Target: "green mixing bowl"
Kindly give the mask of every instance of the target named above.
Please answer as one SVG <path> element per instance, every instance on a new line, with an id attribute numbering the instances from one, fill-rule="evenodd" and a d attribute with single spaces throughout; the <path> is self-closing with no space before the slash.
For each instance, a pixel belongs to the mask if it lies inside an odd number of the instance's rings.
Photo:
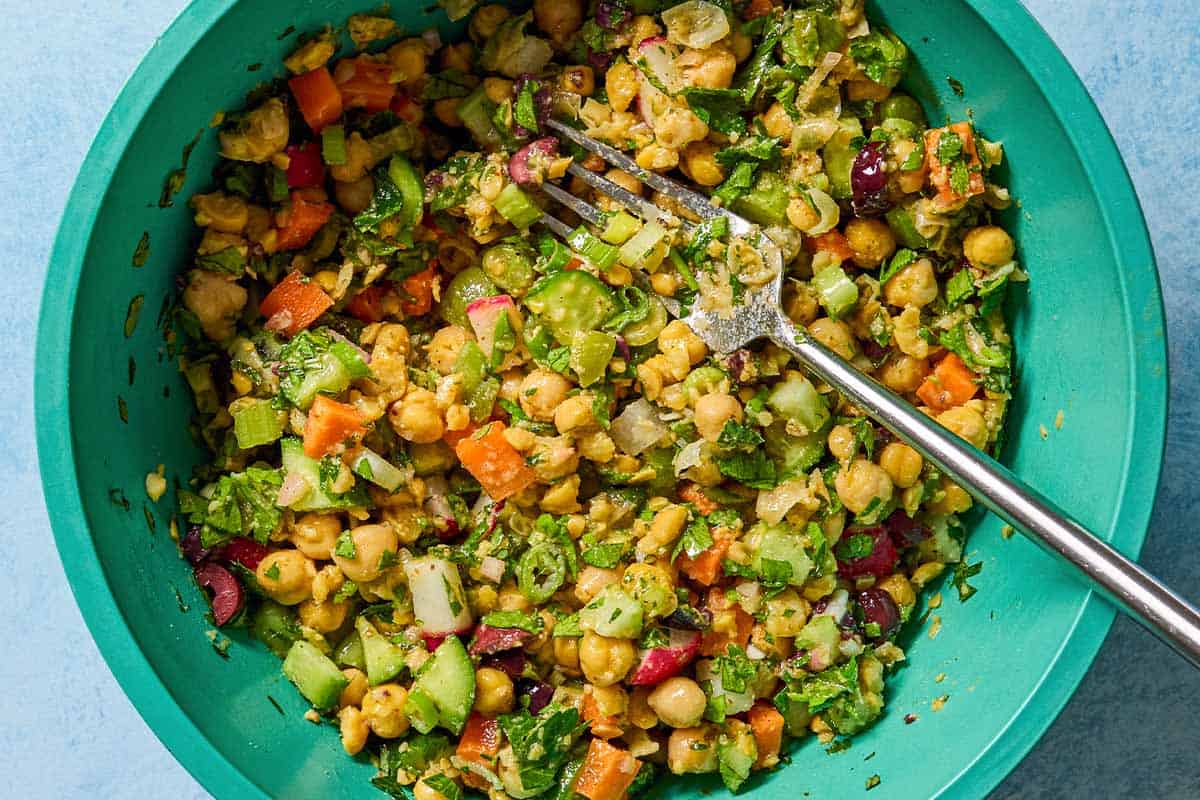
<path id="1" fill-rule="evenodd" d="M 378 3 L 353 0 L 195 2 L 150 51 L 107 117 L 69 199 L 47 278 L 39 329 L 36 401 L 41 476 L 61 557 L 87 623 L 115 676 L 150 726 L 186 768 L 217 797 L 380 797 L 367 783 L 371 765 L 345 757 L 335 731 L 302 721 L 306 707 L 264 647 L 235 632 L 225 659 L 212 647 L 203 599 L 167 533 L 175 492 L 152 505 L 143 490 L 144 475 L 162 462 L 170 479 L 184 481 L 201 455 L 186 432 L 191 399 L 166 351 L 155 318 L 185 265 L 193 230 L 184 196 L 205 186 L 217 154 L 209 122 L 215 110 L 236 108 L 252 85 L 277 69 L 299 32 L 318 28 Z M 1012 303 L 1020 377 L 1005 460 L 1013 469 L 1131 557 L 1144 537 L 1159 474 L 1168 391 L 1163 316 L 1153 257 L 1134 191 L 1100 116 L 1062 56 L 1016 0 L 889 0 L 873 10 L 913 48 L 918 64 L 911 87 L 936 118 L 973 115 L 985 133 L 1006 143 L 1012 193 L 1021 200 L 1007 215 L 1033 290 Z M 828 755 L 811 737 L 795 750 L 792 765 L 755 782 L 749 796 L 858 797 L 870 775 L 882 777 L 871 797 L 983 796 L 1020 760 L 1066 702 L 1101 645 L 1114 611 L 1022 538 L 1004 541 L 997 519 L 977 523 L 968 545 L 970 559 L 984 562 L 977 595 L 963 605 L 946 586 L 940 636 L 909 632 L 909 661 L 890 684 L 887 715 L 847 751 Z M 166 174 L 181 165 L 181 150 L 199 132 L 181 197 L 168 209 L 157 206 Z M 406 29 L 453 28 L 421 3 L 392 3 Z M 673 784 L 691 798 L 719 784 L 712 780 Z M 146 233 L 150 252 L 142 267 L 133 256 Z M 145 299 L 138 322 L 127 317 L 134 297 Z M 965 86 L 965 98 L 955 93 L 950 77 Z M 949 696 L 938 713 L 930 702 Z"/>

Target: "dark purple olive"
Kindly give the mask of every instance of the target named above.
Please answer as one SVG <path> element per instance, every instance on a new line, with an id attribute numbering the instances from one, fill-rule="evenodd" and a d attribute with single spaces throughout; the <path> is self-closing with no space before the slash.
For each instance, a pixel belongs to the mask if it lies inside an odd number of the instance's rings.
<path id="1" fill-rule="evenodd" d="M 921 522 L 908 516 L 904 510 L 898 509 L 882 523 L 896 546 L 901 549 L 917 545 L 929 537 L 930 533 Z"/>
<path id="2" fill-rule="evenodd" d="M 606 52 L 601 52 L 589 51 L 587 58 L 588 65 L 598 72 L 604 72 L 613 64 L 614 58 L 613 54 Z"/>
<path id="3" fill-rule="evenodd" d="M 858 593 L 856 599 L 863 613 L 864 623 L 874 623 L 878 625 L 880 632 L 879 637 L 873 637 L 877 642 L 891 637 L 899 629 L 900 623 L 899 610 L 890 595 L 882 589 L 876 588 L 869 588 Z"/>
<path id="4" fill-rule="evenodd" d="M 890 349 L 879 344 L 872 339 L 869 338 L 861 342 L 863 353 L 873 364 L 878 365 L 882 364 L 883 360 L 890 354 Z"/>
<path id="5" fill-rule="evenodd" d="M 618 0 L 599 0 L 596 6 L 595 18 L 597 25 L 607 30 L 614 31 L 620 28 L 625 21 L 629 19 L 629 11 L 626 5 Z"/>
<path id="6" fill-rule="evenodd" d="M 524 672 L 526 657 L 522 650 L 514 649 L 484 659 L 483 665 L 503 671 L 514 681 L 518 680 Z"/>
<path id="7" fill-rule="evenodd" d="M 856 216 L 876 216 L 885 212 L 890 206 L 883 194 L 887 184 L 886 161 L 886 144 L 882 142 L 868 142 L 858 153 L 851 169 L 852 208 Z"/>
<path id="8" fill-rule="evenodd" d="M 212 590 L 213 594 L 211 604 L 214 620 L 218 626 L 223 626 L 233 618 L 242 607 L 244 600 L 244 594 L 241 584 L 232 573 L 220 565 L 210 562 L 199 567 L 194 571 L 198 585 Z"/>
<path id="9" fill-rule="evenodd" d="M 203 547 L 201 540 L 201 530 L 199 525 L 193 525 L 189 527 L 187 532 L 180 543 L 180 549 L 186 559 L 193 565 L 198 564 L 206 558 L 207 558 L 211 551 Z"/>
<path id="10" fill-rule="evenodd" d="M 518 696 L 529 696 L 529 710 L 531 714 L 537 714 L 550 703 L 555 690 L 547 683 L 537 680 L 526 678 L 522 678 L 516 681 L 516 689 Z"/>
<path id="11" fill-rule="evenodd" d="M 688 630 L 705 630 L 711 625 L 711 612 L 686 605 L 681 605 L 663 621 L 668 627 Z"/>

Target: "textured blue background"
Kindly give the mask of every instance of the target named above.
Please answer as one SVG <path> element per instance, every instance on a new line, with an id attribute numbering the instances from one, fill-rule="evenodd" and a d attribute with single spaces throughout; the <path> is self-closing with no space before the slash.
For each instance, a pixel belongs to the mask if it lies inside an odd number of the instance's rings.
<path id="1" fill-rule="evenodd" d="M 154 38 L 185 5 L 185 0 L 45 0 L 35 3 L 0 0 L 8 67 L 0 73 L 0 93 L 9 112 L 0 140 L 0 309 L 0 383 L 9 398 L 0 405 L 0 531 L 0 586 L 3 592 L 0 637 L 9 650 L 0 660 L 0 754 L 12 795 L 28 798 L 207 798 L 149 731 L 115 684 L 81 621 L 55 553 L 37 478 L 30 388 L 37 307 L 54 230 L 79 163 L 112 100 Z M 1164 478 L 1142 563 L 1196 600 L 1200 597 L 1200 559 L 1194 534 L 1200 499 L 1192 468 L 1200 456 L 1200 301 L 1194 282 L 1200 270 L 1195 230 L 1200 223 L 1200 148 L 1200 13 L 1194 0 L 1024 0 L 1080 73 L 1116 136 L 1149 220 L 1166 296 L 1173 386 L 1171 419 Z M 1200 677 L 1130 623 L 1119 619 L 1091 673 L 1046 738 L 995 793 L 994 798 L 1121 797 L 1200 798 L 1200 763 L 1195 750 Z M 1080 264 L 1080 296 L 1063 302 L 1085 300 L 1087 265 Z"/>

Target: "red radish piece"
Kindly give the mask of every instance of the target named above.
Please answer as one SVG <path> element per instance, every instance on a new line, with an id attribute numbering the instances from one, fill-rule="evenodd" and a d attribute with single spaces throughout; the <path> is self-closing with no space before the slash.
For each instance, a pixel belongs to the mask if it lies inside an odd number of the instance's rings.
<path id="1" fill-rule="evenodd" d="M 427 651 L 431 653 L 435 651 L 442 643 L 448 634 L 444 635 L 429 636 L 422 635 L 422 638 L 426 646 Z"/>
<path id="2" fill-rule="evenodd" d="M 325 177 L 325 170 L 322 158 L 321 147 L 315 140 L 306 143 L 287 147 L 285 152 L 289 159 L 289 163 L 286 176 L 289 189 L 323 186 Z"/>
<path id="3" fill-rule="evenodd" d="M 522 186 L 540 186 L 544 179 L 549 164 L 558 154 L 558 141 L 552 137 L 544 137 L 528 144 L 516 152 L 509 161 L 508 170 L 513 181 Z"/>
<path id="4" fill-rule="evenodd" d="M 528 642 L 534 638 L 534 634 L 518 628 L 508 628 L 494 627 L 484 624 L 479 624 L 476 629 L 474 637 L 467 651 L 472 655 L 491 655 L 504 651 L 522 647 Z"/>
<path id="5" fill-rule="evenodd" d="M 196 582 L 202 587 L 211 589 L 213 593 L 211 605 L 216 625 L 222 626 L 230 621 L 242 607 L 244 600 L 244 594 L 241 584 L 229 570 L 215 563 L 209 562 L 198 567 L 195 571 Z"/>
<path id="6" fill-rule="evenodd" d="M 640 651 L 640 661 L 633 674 L 631 684 L 636 686 L 647 685 L 656 685 L 682 671 L 697 655 L 701 641 L 701 634 L 696 631 L 686 631 L 669 629 L 669 641 L 666 646 Z"/>
<path id="7" fill-rule="evenodd" d="M 849 529 L 845 532 L 839 545 L 849 542 L 852 537 L 865 535 L 872 539 L 872 547 L 870 553 L 862 557 L 846 560 L 838 559 L 838 574 L 842 577 L 851 579 L 871 575 L 878 577 L 885 577 L 893 572 L 898 559 L 898 553 L 894 543 L 883 526 L 876 526 L 868 528 Z"/>
<path id="8" fill-rule="evenodd" d="M 447 560 L 431 556 L 411 559 L 404 564 L 412 599 L 415 618 L 421 620 L 421 632 L 423 637 L 429 638 L 469 632 L 473 625 L 473 619 L 457 566 Z"/>
<path id="9" fill-rule="evenodd" d="M 260 561 L 268 555 L 270 549 L 256 541 L 243 537 L 237 537 L 227 543 L 217 552 L 217 556 L 220 560 L 237 563 L 249 570 L 254 571 L 258 566 Z"/>
<path id="10" fill-rule="evenodd" d="M 503 314 L 507 314 L 514 332 L 519 332 L 522 327 L 522 320 L 513 300 L 508 294 L 477 299 L 467 306 L 466 313 L 476 336 L 479 347 L 487 357 L 491 357 L 495 341 L 496 326 Z"/>
<path id="11" fill-rule="evenodd" d="M 641 41 L 638 46 L 639 57 L 644 63 L 646 69 L 663 88 L 667 93 L 674 94 L 682 88 L 682 82 L 676 64 L 678 54 L 676 48 L 668 42 L 666 37 L 661 35 L 646 38 Z"/>

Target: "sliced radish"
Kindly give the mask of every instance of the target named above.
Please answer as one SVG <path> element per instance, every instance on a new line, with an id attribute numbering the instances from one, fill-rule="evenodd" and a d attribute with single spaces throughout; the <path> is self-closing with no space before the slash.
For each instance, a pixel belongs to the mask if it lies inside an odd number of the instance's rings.
<path id="1" fill-rule="evenodd" d="M 695 658 L 700 646 L 701 636 L 700 632 L 669 629 L 669 640 L 666 646 L 640 651 L 640 660 L 631 679 L 631 684 L 636 686 L 647 685 L 655 685 L 679 673 Z"/>
<path id="2" fill-rule="evenodd" d="M 548 167 L 558 153 L 558 140 L 552 137 L 545 137 L 536 140 L 523 147 L 514 154 L 509 161 L 508 170 L 513 181 L 522 186 L 540 186 L 544 178 Z"/>
<path id="3" fill-rule="evenodd" d="M 514 332 L 519 332 L 522 327 L 522 320 L 513 300 L 508 294 L 477 299 L 467 306 L 466 313 L 474 331 L 479 346 L 486 356 L 490 358 L 494 347 L 497 325 L 502 315 L 507 314 Z"/>
<path id="4" fill-rule="evenodd" d="M 428 637 L 444 636 L 469 630 L 474 622 L 457 567 L 452 562 L 431 556 L 409 559 L 404 566 L 412 598 L 414 613 L 421 627 L 422 635 Z"/>
<path id="5" fill-rule="evenodd" d="M 679 55 L 675 47 L 663 36 L 654 36 L 643 40 L 638 44 L 639 66 L 653 78 L 667 93 L 674 94 L 684 87 L 675 61 Z"/>

